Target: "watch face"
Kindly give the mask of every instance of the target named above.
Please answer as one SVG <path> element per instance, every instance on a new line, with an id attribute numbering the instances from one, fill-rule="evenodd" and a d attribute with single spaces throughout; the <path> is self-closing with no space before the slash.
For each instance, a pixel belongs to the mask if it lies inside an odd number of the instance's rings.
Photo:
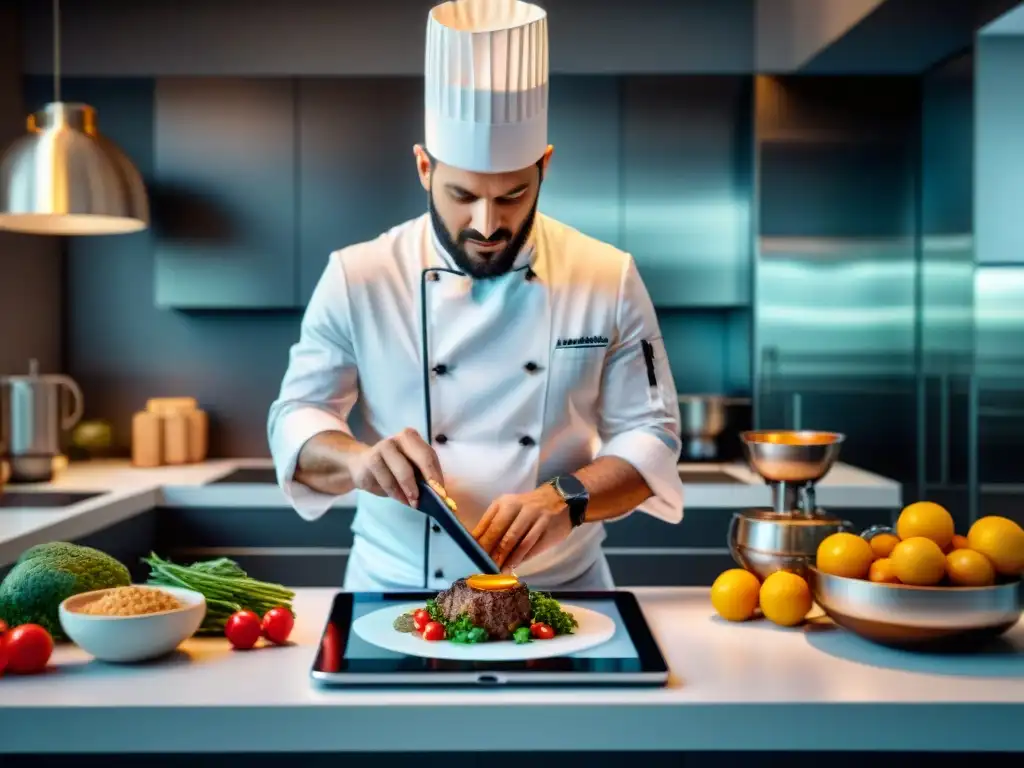
<path id="1" fill-rule="evenodd" d="M 582 482 L 573 475 L 565 475 L 557 478 L 557 485 L 559 490 L 567 497 L 574 497 L 587 495 L 586 489 Z"/>

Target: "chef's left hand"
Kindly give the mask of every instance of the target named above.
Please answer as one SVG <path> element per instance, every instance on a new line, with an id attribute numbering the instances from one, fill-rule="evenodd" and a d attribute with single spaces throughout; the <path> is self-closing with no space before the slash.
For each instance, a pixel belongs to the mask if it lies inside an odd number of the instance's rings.
<path id="1" fill-rule="evenodd" d="M 474 530 L 473 535 L 483 549 L 489 552 L 493 560 L 507 572 L 518 566 L 528 558 L 535 556 L 565 540 L 572 530 L 566 503 L 552 486 L 546 484 L 528 493 L 498 497 L 489 507 Z"/>

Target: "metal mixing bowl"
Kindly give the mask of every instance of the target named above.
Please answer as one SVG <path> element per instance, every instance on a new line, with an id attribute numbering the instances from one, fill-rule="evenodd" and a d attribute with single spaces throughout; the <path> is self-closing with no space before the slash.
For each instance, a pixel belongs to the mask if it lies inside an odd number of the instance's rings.
<path id="1" fill-rule="evenodd" d="M 919 587 L 900 584 L 880 583 L 825 574 L 810 566 L 807 571 L 815 601 L 836 624 L 866 639 L 880 644 L 899 647 L 912 647 L 985 640 L 1004 634 L 1019 621 L 1022 611 L 1019 580 L 987 587 Z"/>
<path id="2" fill-rule="evenodd" d="M 806 577 L 806 569 L 814 564 L 818 547 L 823 540 L 834 533 L 853 530 L 852 523 L 828 516 L 806 518 L 759 509 L 752 509 L 734 513 L 728 531 L 728 544 L 732 557 L 740 566 L 753 573 L 763 580 L 776 571 L 785 570 Z"/>
<path id="3" fill-rule="evenodd" d="M 746 458 L 752 470 L 769 482 L 802 483 L 815 483 L 825 476 L 838 458 L 841 444 L 845 439 L 845 434 L 830 432 L 775 430 L 747 431 L 740 434 Z"/>

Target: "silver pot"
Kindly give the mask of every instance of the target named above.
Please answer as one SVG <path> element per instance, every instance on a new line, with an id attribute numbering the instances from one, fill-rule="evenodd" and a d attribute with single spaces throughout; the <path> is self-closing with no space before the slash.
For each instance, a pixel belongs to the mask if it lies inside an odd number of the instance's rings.
<path id="1" fill-rule="evenodd" d="M 727 408 L 737 405 L 749 405 L 751 401 L 747 398 L 735 398 L 718 395 L 690 395 L 678 395 L 681 435 L 684 443 L 683 456 L 693 459 L 711 459 L 717 456 L 716 439 L 724 430 L 728 423 Z"/>
<path id="2" fill-rule="evenodd" d="M 758 509 L 733 513 L 728 534 L 728 545 L 734 560 L 742 567 L 757 575 L 762 581 L 776 571 L 786 570 L 806 577 L 809 568 L 814 564 L 818 547 L 823 540 L 834 533 L 852 531 L 852 523 L 827 516 L 809 517 Z"/>

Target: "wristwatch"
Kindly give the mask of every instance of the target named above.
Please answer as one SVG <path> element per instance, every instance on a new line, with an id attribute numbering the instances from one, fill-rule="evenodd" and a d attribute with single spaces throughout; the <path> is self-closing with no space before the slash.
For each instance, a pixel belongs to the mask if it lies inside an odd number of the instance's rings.
<path id="1" fill-rule="evenodd" d="M 589 493 L 584 485 L 578 478 L 571 474 L 556 476 L 549 482 L 567 504 L 570 520 L 573 528 L 580 526 L 585 522 L 587 508 L 589 501 Z"/>

